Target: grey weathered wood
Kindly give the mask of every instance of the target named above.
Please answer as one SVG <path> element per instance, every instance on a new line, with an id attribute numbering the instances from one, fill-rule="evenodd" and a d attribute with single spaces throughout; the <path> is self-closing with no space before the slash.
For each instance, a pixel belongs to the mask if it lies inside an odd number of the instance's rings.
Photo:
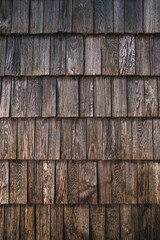
<path id="1" fill-rule="evenodd" d="M 125 161 L 126 178 L 126 195 L 125 202 L 129 204 L 136 204 L 137 202 L 137 183 L 138 171 L 137 162 L 128 162 L 130 161 L 126 162 Z"/>
<path id="2" fill-rule="evenodd" d="M 150 75 L 150 57 L 149 40 L 149 36 L 140 35 L 136 37 L 136 75 Z"/>
<path id="3" fill-rule="evenodd" d="M 54 204 L 55 187 L 55 161 L 45 161 L 47 160 L 43 161 L 43 204 Z"/>
<path id="4" fill-rule="evenodd" d="M 17 159 L 21 159 L 19 160 L 25 159 L 29 160 L 30 159 L 34 159 L 34 145 L 35 127 L 35 120 L 33 119 L 18 119 L 18 138 L 17 155 Z"/>
<path id="5" fill-rule="evenodd" d="M 119 71 L 121 75 L 134 75 L 135 73 L 135 36 L 121 36 L 119 39 Z"/>
<path id="6" fill-rule="evenodd" d="M 120 227 L 121 235 L 121 239 L 133 239 L 132 224 L 131 206 L 132 205 L 121 205 L 120 208 L 120 221 L 121 225 Z"/>
<path id="7" fill-rule="evenodd" d="M 111 197 L 111 191 L 112 187 L 111 186 L 111 162 L 109 161 L 105 161 L 101 160 L 103 161 L 98 161 L 98 180 L 99 196 L 99 203 L 102 204 L 110 204 L 112 200 Z"/>
<path id="8" fill-rule="evenodd" d="M 113 239 L 117 240 L 120 239 L 120 213 L 119 206 L 117 205 L 108 205 L 106 208 L 106 233 L 107 239 Z"/>
<path id="9" fill-rule="evenodd" d="M 26 105 L 27 97 L 27 79 L 26 77 L 22 78 L 19 77 L 15 79 L 12 79 L 12 87 L 11 104 L 11 117 L 25 117 L 26 115 L 26 111 L 27 103 Z"/>
<path id="10" fill-rule="evenodd" d="M 43 239 L 46 240 L 50 239 L 50 205 L 45 205 L 47 206 L 41 205 L 36 205 L 36 239 L 39 240 Z"/>
<path id="11" fill-rule="evenodd" d="M 104 77 L 96 77 L 94 80 L 94 116 L 97 117 L 110 117 L 111 115 L 111 82 L 110 78 Z"/>
<path id="12" fill-rule="evenodd" d="M 32 74 L 32 69 L 33 53 L 33 37 L 31 36 L 23 36 L 21 39 L 21 75 L 27 76 L 31 76 Z"/>
<path id="13" fill-rule="evenodd" d="M 11 30 L 11 26 L 12 10 L 12 1 L 8 1 L 2 0 L 0 4 L 0 33 L 3 34 L 9 34 Z"/>
<path id="14" fill-rule="evenodd" d="M 88 118 L 87 121 L 87 151 L 88 159 L 95 160 L 103 159 L 102 158 L 102 121 L 103 120 L 99 119 Z"/>
<path id="15" fill-rule="evenodd" d="M 59 31 L 62 32 L 71 32 L 72 30 L 72 0 L 59 0 Z"/>
<path id="16" fill-rule="evenodd" d="M 153 159 L 153 150 L 152 131 L 152 120 L 138 119 L 137 120 L 133 120 L 132 124 L 133 140 L 133 159 L 138 160 L 138 159 L 147 160 Z"/>
<path id="17" fill-rule="evenodd" d="M 158 112 L 160 117 L 160 78 L 158 76 L 157 83 L 158 83 L 157 86 L 158 90 L 157 88 L 158 94 Z"/>
<path id="18" fill-rule="evenodd" d="M 6 48 L 7 44 L 6 41 L 6 37 L 2 36 L 0 36 L 0 56 L 1 54 L 0 63 L 0 75 L 3 76 L 5 72 L 5 67 L 6 53 Z"/>
<path id="19" fill-rule="evenodd" d="M 91 205 L 90 210 L 90 233 L 91 239 L 95 239 L 93 240 L 100 239 L 105 240 L 105 206 L 103 205 Z"/>
<path id="20" fill-rule="evenodd" d="M 158 162 L 149 162 L 149 203 L 152 204 L 160 204 L 160 163 Z"/>
<path id="21" fill-rule="evenodd" d="M 83 77 L 80 80 L 80 116 L 83 117 L 93 117 L 93 95 L 94 97 L 93 92 L 93 78 L 89 78 Z"/>
<path id="22" fill-rule="evenodd" d="M 44 30 L 43 28 L 44 33 L 51 33 L 58 32 L 59 10 L 59 1 L 48 0 L 44 0 Z"/>
<path id="23" fill-rule="evenodd" d="M 49 129 L 48 123 L 48 119 L 36 119 L 35 136 L 35 159 L 38 160 L 46 160 L 48 156 L 48 127 Z"/>
<path id="24" fill-rule="evenodd" d="M 132 124 L 131 120 L 127 119 L 121 119 L 121 159 L 124 160 L 128 160 L 132 159 Z"/>
<path id="25" fill-rule="evenodd" d="M 69 75 L 82 75 L 83 73 L 83 40 L 84 42 L 83 37 L 79 36 L 68 36 L 66 39 L 66 74 Z"/>
<path id="26" fill-rule="evenodd" d="M 160 143 L 160 133 L 159 135 L 160 129 L 160 120 L 158 119 L 153 119 L 153 138 L 154 154 L 154 160 L 159 160 L 160 158 L 160 147 L 159 149 Z"/>
<path id="27" fill-rule="evenodd" d="M 144 3 L 144 32 L 147 33 L 158 33 L 160 30 L 160 17 L 159 13 L 160 9 L 160 4 L 159 0 L 145 0 Z"/>
<path id="28" fill-rule="evenodd" d="M 126 82 L 126 78 L 113 78 L 112 81 L 112 116 L 115 117 L 126 117 L 127 115 L 127 97 Z"/>
<path id="29" fill-rule="evenodd" d="M 57 105 L 58 103 L 57 109 L 57 113 L 58 117 L 78 117 L 78 111 L 79 113 L 78 104 L 78 78 L 76 77 L 72 78 L 59 78 L 57 79 L 58 87 L 58 100 Z"/>
<path id="30" fill-rule="evenodd" d="M 63 240 L 63 205 L 52 205 L 50 206 L 51 210 L 51 238 L 52 240 L 56 239 L 59 240 Z"/>
<path id="31" fill-rule="evenodd" d="M 32 0 L 31 3 L 30 21 L 30 33 L 34 33 L 32 34 L 38 33 L 42 33 L 43 31 L 43 21 L 44 5 L 43 0 Z"/>
<path id="32" fill-rule="evenodd" d="M 26 204 L 27 202 L 27 161 L 18 160 L 14 161 L 12 161 L 14 160 L 10 161 L 10 203 L 13 204 Z"/>
<path id="33" fill-rule="evenodd" d="M 141 204 L 148 203 L 149 201 L 149 166 L 148 162 L 144 161 L 138 161 L 138 182 L 137 186 L 138 190 L 137 193 L 138 203 Z"/>
<path id="34" fill-rule="evenodd" d="M 1 118 L 0 123 L 0 155 L 0 159 L 16 159 L 16 144 L 17 140 L 16 137 L 17 125 L 17 121 L 15 120 L 8 119 L 2 120 Z"/>
<path id="35" fill-rule="evenodd" d="M 76 1 L 78 0 L 73 0 L 73 8 L 72 25 L 72 30 L 73 32 L 84 33 L 93 33 L 93 0 L 86 1 L 84 0 Z"/>
<path id="36" fill-rule="evenodd" d="M 111 0 L 94 0 L 94 32 L 97 33 L 108 33 L 113 32 L 113 1 Z"/>
<path id="37" fill-rule="evenodd" d="M 8 204 L 9 202 L 9 162 L 7 161 L 2 161 L 1 159 L 0 164 L 0 204 Z"/>
<path id="38" fill-rule="evenodd" d="M 64 75 L 65 73 L 66 58 L 65 57 L 66 39 L 63 35 L 61 36 L 51 36 L 51 44 L 50 55 L 51 53 L 50 62 L 50 73 L 54 75 Z M 56 0 L 55 2 L 57 2 Z"/>
<path id="39" fill-rule="evenodd" d="M 118 49 L 119 42 L 118 37 L 118 36 L 107 36 L 105 39 L 104 43 L 104 47 L 102 49 L 102 74 L 107 75 L 118 75 L 119 69 Z"/>
<path id="40" fill-rule="evenodd" d="M 13 0 L 12 15 L 12 26 L 11 33 L 28 33 L 29 21 L 29 1 L 25 0 L 21 1 L 22 0 Z"/>
<path id="41" fill-rule="evenodd" d="M 61 138 L 61 159 L 70 160 L 71 160 L 72 154 L 72 119 L 62 119 L 62 123 Z"/>
<path id="42" fill-rule="evenodd" d="M 80 162 L 79 163 L 79 203 L 82 204 L 96 204 L 97 202 L 97 171 L 96 162 L 86 161 L 82 161 Z"/>
<path id="43" fill-rule="evenodd" d="M 10 111 L 10 106 L 11 90 L 11 78 L 0 78 L 0 116 L 1 118 L 5 117 L 9 117 Z"/>
<path id="44" fill-rule="evenodd" d="M 21 239 L 28 240 L 26 239 L 34 240 L 35 238 L 35 233 L 34 229 L 35 225 L 35 218 L 34 220 L 35 211 L 34 206 L 22 205 L 20 211 L 21 211 L 20 215 L 21 219 L 20 228 L 21 226 L 20 237 Z"/>
<path id="45" fill-rule="evenodd" d="M 117 33 L 124 33 L 124 0 L 114 0 L 114 32 Z"/>
<path id="46" fill-rule="evenodd" d="M 56 200 L 56 204 L 67 204 L 68 202 L 68 178 L 67 165 L 67 161 L 56 161 Z"/>
<path id="47" fill-rule="evenodd" d="M 78 166 L 78 161 L 68 161 L 68 203 L 71 204 L 78 204 L 78 199 L 79 195 L 78 197 L 79 191 L 78 193 L 79 185 L 79 181 L 78 176 L 79 170 Z"/>
<path id="48" fill-rule="evenodd" d="M 150 57 L 151 71 L 151 75 L 160 75 L 160 63 L 159 65 L 160 61 L 160 39 L 159 35 L 152 35 L 154 36 L 150 36 Z"/>

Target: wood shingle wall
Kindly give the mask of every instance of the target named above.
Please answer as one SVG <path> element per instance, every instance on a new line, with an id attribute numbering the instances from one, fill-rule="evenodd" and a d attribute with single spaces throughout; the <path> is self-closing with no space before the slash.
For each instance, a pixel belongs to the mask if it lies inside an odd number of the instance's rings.
<path id="1" fill-rule="evenodd" d="M 160 0 L 0 0 L 0 240 L 63 240 L 98 239 L 117 240 L 158 240 L 160 236 L 160 86 Z"/>

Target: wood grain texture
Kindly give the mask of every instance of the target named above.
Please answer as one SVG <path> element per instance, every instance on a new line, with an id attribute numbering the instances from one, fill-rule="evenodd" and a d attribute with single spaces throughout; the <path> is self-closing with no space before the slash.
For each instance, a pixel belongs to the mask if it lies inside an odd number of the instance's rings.
<path id="1" fill-rule="evenodd" d="M 87 138 L 86 134 L 87 128 L 87 124 L 86 119 L 76 119 L 72 121 L 72 160 L 86 160 L 86 146 Z"/>
<path id="2" fill-rule="evenodd" d="M 137 186 L 138 170 L 137 163 L 133 162 L 128 162 L 130 161 L 126 162 L 125 161 L 126 178 L 126 195 L 125 202 L 129 204 L 137 204 Z"/>
<path id="3" fill-rule="evenodd" d="M 109 207 L 109 204 L 106 208 L 106 235 L 107 239 L 111 239 L 118 240 L 120 239 L 120 231 L 119 227 L 120 221 L 120 213 L 119 206 L 117 205 L 110 205 Z"/>
<path id="4" fill-rule="evenodd" d="M 29 1 L 25 0 L 21 1 L 22 0 L 15 0 L 13 1 L 12 14 L 12 24 L 11 33 L 28 33 L 29 19 Z"/>
<path id="5" fill-rule="evenodd" d="M 142 204 L 150 202 L 149 201 L 149 166 L 148 162 L 144 161 L 138 161 L 138 191 L 137 190 L 138 203 Z"/>
<path id="6" fill-rule="evenodd" d="M 53 77 L 43 77 L 43 81 L 42 86 L 43 90 L 42 95 L 42 117 L 52 117 L 56 116 L 56 79 Z"/>
<path id="7" fill-rule="evenodd" d="M 34 34 L 37 33 L 42 33 L 43 31 L 43 19 L 44 9 L 43 11 L 44 5 L 43 0 L 32 0 L 31 2 L 30 19 L 30 33 Z"/>
<path id="8" fill-rule="evenodd" d="M 57 109 L 57 113 L 58 117 L 78 117 L 78 79 L 77 77 L 71 78 L 67 78 L 67 77 L 65 78 L 59 78 L 57 79 L 58 87 L 58 100 L 57 105 L 58 103 Z"/>
<path id="9" fill-rule="evenodd" d="M 30 159 L 34 159 L 34 145 L 35 127 L 35 120 L 33 119 L 18 119 L 18 138 L 17 155 L 17 159 L 21 159 L 19 160 L 25 159 L 29 160 Z"/>
<path id="10" fill-rule="evenodd" d="M 160 206 L 158 205 L 152 205 L 152 239 L 157 239 L 160 233 L 159 225 L 160 219 Z"/>
<path id="11" fill-rule="evenodd" d="M 1 159 L 0 164 L 0 204 L 8 204 L 9 202 L 9 161 L 2 161 Z"/>
<path id="12" fill-rule="evenodd" d="M 3 239 L 4 239 L 3 235 L 4 237 L 4 214 L 5 216 L 4 209 L 4 205 L 1 205 L 0 208 L 0 238 Z"/>
<path id="13" fill-rule="evenodd" d="M 121 205 L 120 208 L 120 214 L 121 230 L 121 239 L 133 239 L 132 236 L 133 238 L 132 227 L 132 222 L 131 209 L 131 205 Z"/>
<path id="14" fill-rule="evenodd" d="M 137 120 L 133 120 L 132 124 L 133 138 L 133 159 L 136 160 L 140 159 L 145 160 L 153 159 L 153 151 L 152 132 L 152 120 L 138 119 Z"/>
<path id="15" fill-rule="evenodd" d="M 98 161 L 98 189 L 99 203 L 102 204 L 110 204 L 112 200 L 111 197 L 111 193 L 112 189 L 111 182 L 112 181 L 111 176 L 111 162 L 109 161 L 105 161 L 101 160 L 103 161 Z"/>
<path id="16" fill-rule="evenodd" d="M 132 124 L 131 120 L 127 119 L 121 119 L 121 159 L 124 160 L 128 160 L 132 159 Z"/>
<path id="17" fill-rule="evenodd" d="M 113 36 L 107 36 L 105 39 L 104 43 L 104 47 L 102 49 L 102 74 L 105 75 L 118 75 L 119 69 L 118 49 L 119 41 L 117 36 L 111 35 Z"/>
<path id="18" fill-rule="evenodd" d="M 151 75 L 160 75 L 160 69 L 159 65 L 160 59 L 160 37 L 157 35 L 153 36 L 150 36 L 150 57 L 151 71 Z"/>
<path id="19" fill-rule="evenodd" d="M 72 119 L 62 119 L 62 123 L 61 140 L 61 159 L 63 159 L 67 160 L 71 159 L 72 155 Z"/>
<path id="20" fill-rule="evenodd" d="M 154 160 L 159 160 L 160 158 L 160 150 L 159 146 L 160 142 L 160 133 L 159 135 L 160 129 L 160 120 L 158 119 L 153 119 L 153 138 L 154 154 Z"/>
<path id="21" fill-rule="evenodd" d="M 61 205 L 52 205 L 50 206 L 51 210 L 51 239 L 63 240 L 63 206 Z"/>
<path id="22" fill-rule="evenodd" d="M 83 117 L 93 117 L 93 105 L 94 107 L 93 98 L 93 89 L 94 91 L 93 86 L 93 78 L 89 78 L 83 77 L 80 79 L 80 116 Z"/>
<path id="23" fill-rule="evenodd" d="M 68 202 L 68 178 L 67 165 L 67 161 L 56 161 L 56 204 L 67 204 Z"/>
<path id="24" fill-rule="evenodd" d="M 78 161 L 68 161 L 68 203 L 71 204 L 78 204 L 78 203 L 79 198 L 78 200 L 79 195 L 78 197 L 79 191 L 78 193 L 79 185 L 79 168 Z"/>
<path id="25" fill-rule="evenodd" d="M 114 33 L 124 33 L 124 4 L 125 0 L 114 0 Z"/>
<path id="26" fill-rule="evenodd" d="M 154 204 L 160 204 L 160 166 L 159 162 L 149 162 L 149 203 Z"/>
<path id="27" fill-rule="evenodd" d="M 66 74 L 69 75 L 82 75 L 83 73 L 83 40 L 84 42 L 83 37 L 79 36 L 70 36 L 66 38 Z"/>
<path id="28" fill-rule="evenodd" d="M 38 160 L 43 160 L 47 159 L 48 155 L 48 130 L 49 126 L 48 125 L 48 120 L 46 119 L 36 119 L 35 134 L 35 159 Z"/>
<path id="29" fill-rule="evenodd" d="M 6 37 L 2 36 L 0 36 L 0 56 L 1 54 L 0 63 L 0 75 L 3 76 L 5 72 L 5 67 L 6 53 L 7 44 Z"/>
<path id="30" fill-rule="evenodd" d="M 158 33 L 160 30 L 160 17 L 159 13 L 160 9 L 160 2 L 157 0 L 145 0 L 144 3 L 144 32 L 147 33 Z"/>
<path id="31" fill-rule="evenodd" d="M 126 82 L 126 78 L 113 78 L 112 81 L 112 116 L 115 117 L 126 117 L 127 115 L 127 97 Z"/>
<path id="32" fill-rule="evenodd" d="M 9 78 L 0 78 L 0 116 L 1 118 L 5 117 L 9 117 L 10 111 L 10 106 L 11 90 L 11 79 Z"/>
<path id="33" fill-rule="evenodd" d="M 136 37 L 136 75 L 150 75 L 150 49 L 149 36 L 140 35 Z"/>
<path id="34" fill-rule="evenodd" d="M 74 1 L 70 0 L 59 0 L 59 31 L 62 32 L 71 32 L 72 30 L 72 2 Z"/>
<path id="35" fill-rule="evenodd" d="M 16 79 L 12 79 L 12 91 L 11 98 L 11 117 L 25 117 L 28 105 L 27 107 L 27 79 L 26 77 L 22 78 L 18 77 Z"/>
<path id="36" fill-rule="evenodd" d="M 95 240 L 100 239 L 105 240 L 105 206 L 103 205 L 91 205 L 90 208 L 90 235 L 91 239 Z"/>
<path id="37" fill-rule="evenodd" d="M 79 1 L 73 0 L 73 8 L 72 25 L 72 30 L 73 32 L 82 33 L 93 33 L 93 0 L 85 1 L 86 0 L 81 0 Z"/>
<path id="38" fill-rule="evenodd" d="M 66 240 L 72 240 L 76 239 L 78 240 L 82 239 L 89 240 L 89 207 L 87 206 L 65 206 L 64 209 L 64 235 Z"/>
<path id="39" fill-rule="evenodd" d="M 94 32 L 97 33 L 108 33 L 113 32 L 113 1 L 111 0 L 106 0 L 108 1 L 102 0 L 94 0 Z"/>
<path id="40" fill-rule="evenodd" d="M 0 148 L 0 159 L 16 159 L 16 141 L 17 143 L 16 134 L 17 122 L 16 120 L 6 119 L 5 120 L 1 119 L 0 122 L 0 143 L 1 141 Z"/>
<path id="41" fill-rule="evenodd" d="M 87 121 L 87 153 L 88 159 L 93 160 L 97 160 L 102 159 L 102 121 L 103 120 L 99 119 L 88 118 Z"/>
<path id="42" fill-rule="evenodd" d="M 43 203 L 46 204 L 54 204 L 55 187 L 55 161 L 43 161 Z"/>
<path id="43" fill-rule="evenodd" d="M 134 75 L 135 73 L 135 37 L 133 36 L 123 36 L 119 37 L 119 71 L 120 75 Z"/>
<path id="44" fill-rule="evenodd" d="M 143 239 L 151 239 L 151 206 L 149 205 L 141 205 L 143 206 L 139 206 L 138 209 L 139 226 L 139 238 L 141 239 L 145 238 Z"/>
<path id="45" fill-rule="evenodd" d="M 44 205 L 36 205 L 36 239 L 39 240 L 43 239 L 46 240 L 50 239 L 50 205 L 42 206 Z"/>
<path id="46" fill-rule="evenodd" d="M 66 60 L 65 56 L 66 54 L 66 38 L 63 37 L 65 36 L 51 36 L 51 44 L 50 55 L 51 53 L 50 62 L 50 73 L 54 75 L 63 75 L 65 74 Z M 47 0 L 46 0 L 47 2 L 49 1 Z M 58 1 L 53 1 L 56 2 Z"/>
<path id="47" fill-rule="evenodd" d="M 0 4 L 0 33 L 3 34 L 9 34 L 11 30 L 12 10 L 12 1 L 8 1 L 2 0 Z"/>
<path id="48" fill-rule="evenodd" d="M 79 163 L 79 203 L 82 204 L 96 204 L 97 202 L 97 171 L 96 162 L 86 161 L 82 161 L 80 162 Z"/>
<path id="49" fill-rule="evenodd" d="M 21 221 L 20 225 L 21 229 L 20 234 L 20 238 L 26 240 L 28 239 L 33 240 L 35 239 L 35 230 L 34 232 L 35 222 L 34 218 L 35 212 L 35 208 L 34 206 L 30 206 L 22 205 L 20 208 L 20 217 Z"/>
<path id="50" fill-rule="evenodd" d="M 43 19 L 44 23 L 43 28 L 44 33 L 53 33 L 58 32 L 58 28 L 59 14 L 59 1 L 45 0 L 44 1 L 43 5 L 44 11 L 44 21 Z"/>
<path id="51" fill-rule="evenodd" d="M 33 37 L 31 36 L 23 36 L 21 39 L 21 75 L 28 76 L 32 76 L 32 69 L 33 53 Z"/>
<path id="52" fill-rule="evenodd" d="M 28 163 L 28 203 L 31 204 L 42 204 L 42 196 L 43 176 L 43 162 L 41 161 L 37 161 L 29 160 Z"/>
<path id="53" fill-rule="evenodd" d="M 94 80 L 94 116 L 97 117 L 110 117 L 111 115 L 111 79 L 108 77 L 96 77 Z"/>

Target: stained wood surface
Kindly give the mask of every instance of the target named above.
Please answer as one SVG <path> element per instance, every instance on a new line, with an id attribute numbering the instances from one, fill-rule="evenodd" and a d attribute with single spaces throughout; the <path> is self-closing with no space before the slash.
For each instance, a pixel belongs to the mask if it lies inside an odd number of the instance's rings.
<path id="1" fill-rule="evenodd" d="M 72 30 L 72 20 L 73 2 L 72 0 L 68 0 L 62 1 L 64 0 L 59 0 L 59 31 L 62 32 L 71 32 Z"/>
<path id="2" fill-rule="evenodd" d="M 0 185 L 0 204 L 5 204 L 9 203 L 9 161 L 2 161 L 1 159 L 0 164 L 0 180 L 1 178 Z"/>
<path id="3" fill-rule="evenodd" d="M 43 0 L 34 0 L 32 1 L 31 2 L 31 15 L 30 28 L 30 32 L 33 33 L 42 33 L 43 31 Z"/>
<path id="4" fill-rule="evenodd" d="M 1 0 L 0 7 L 0 33 L 5 34 L 3 33 L 7 34 L 10 33 L 12 20 L 12 1 L 7 1 L 3 0 L 2 2 Z"/>
<path id="5" fill-rule="evenodd" d="M 105 238 L 105 206 L 100 206 L 92 205 L 90 208 L 90 225 L 91 223 L 90 232 L 91 230 L 90 237 L 93 239 L 100 239 L 104 240 Z"/>
<path id="6" fill-rule="evenodd" d="M 52 204 L 54 203 L 55 189 L 55 161 L 43 161 L 43 203 L 46 204 Z"/>
<path id="7" fill-rule="evenodd" d="M 35 236 L 34 225 L 35 227 L 35 220 L 34 218 L 35 214 L 35 210 L 34 206 L 28 206 L 22 205 L 20 209 L 21 213 L 20 212 L 21 226 L 21 231 L 20 238 L 25 240 L 29 239 L 34 240 Z"/>
<path id="8" fill-rule="evenodd" d="M 67 162 L 65 161 L 57 161 L 56 164 L 56 203 L 59 204 L 67 204 L 68 200 L 68 185 Z"/>
<path id="9" fill-rule="evenodd" d="M 44 19 L 43 32 L 46 33 L 53 33 L 58 31 L 58 24 L 59 18 L 58 20 L 59 14 L 59 1 L 45 0 L 44 1 L 43 5 L 44 11 L 43 15 Z"/>
<path id="10" fill-rule="evenodd" d="M 83 117 L 93 117 L 93 89 L 94 91 L 93 86 L 93 78 L 84 78 L 86 79 L 81 78 L 80 85 L 80 116 Z"/>
<path id="11" fill-rule="evenodd" d="M 11 78 L 3 78 L 5 79 L 0 78 L 0 117 L 9 117 L 10 111 L 11 91 Z"/>

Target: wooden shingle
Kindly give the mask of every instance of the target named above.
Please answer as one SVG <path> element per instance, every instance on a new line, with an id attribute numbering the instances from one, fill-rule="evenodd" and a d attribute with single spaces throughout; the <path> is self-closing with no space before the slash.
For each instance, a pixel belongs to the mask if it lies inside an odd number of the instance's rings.
<path id="1" fill-rule="evenodd" d="M 0 34 L 6 34 L 10 33 L 11 29 L 12 13 L 12 1 L 7 1 L 3 0 L 2 2 L 1 0 L 0 7 Z"/>
<path id="2" fill-rule="evenodd" d="M 32 76 L 32 69 L 33 53 L 33 37 L 31 36 L 23 36 L 21 39 L 21 75 L 28 76 Z"/>
<path id="3" fill-rule="evenodd" d="M 160 75 L 160 64 L 159 66 L 160 60 L 160 37 L 158 35 L 152 36 L 154 35 L 150 36 L 150 57 L 151 71 L 151 75 Z"/>
<path id="4" fill-rule="evenodd" d="M 5 117 L 9 117 L 10 113 L 10 106 L 11 90 L 11 78 L 0 78 L 0 116 L 1 118 Z"/>
<path id="5" fill-rule="evenodd" d="M 93 89 L 94 91 L 93 86 L 93 78 L 81 78 L 80 81 L 80 116 L 83 117 L 93 117 L 93 105 L 94 107 L 93 100 Z"/>
<path id="6" fill-rule="evenodd" d="M 43 161 L 43 204 L 54 204 L 55 187 L 55 161 Z"/>
<path id="7" fill-rule="evenodd" d="M 55 199 L 56 204 L 67 204 L 68 202 L 68 178 L 67 165 L 67 161 L 56 161 L 56 201 Z"/>
<path id="8" fill-rule="evenodd" d="M 137 181 L 138 171 L 137 162 L 125 162 L 126 179 L 126 195 L 125 202 L 131 204 L 136 204 L 137 202 Z"/>
<path id="9" fill-rule="evenodd" d="M 5 72 L 5 66 L 6 52 L 6 48 L 7 44 L 6 37 L 0 36 L 0 57 L 1 55 L 0 60 L 0 75 L 3 76 Z"/>
<path id="10" fill-rule="evenodd" d="M 121 233 L 121 239 L 126 239 L 132 237 L 132 222 L 131 209 L 131 205 L 121 205 L 120 208 L 120 219 L 121 225 L 120 229 Z"/>
<path id="11" fill-rule="evenodd" d="M 120 222 L 120 213 L 119 206 L 117 205 L 108 205 L 106 208 L 106 234 L 107 238 L 116 239 L 118 240 L 120 237 L 120 230 L 119 226 Z"/>
<path id="12" fill-rule="evenodd" d="M 39 240 L 43 239 L 46 240 L 50 238 L 50 218 L 51 220 L 50 213 L 50 205 L 42 206 L 44 205 L 37 205 L 36 208 L 36 239 Z"/>
<path id="13" fill-rule="evenodd" d="M 51 210 L 51 237 L 52 239 L 56 239 L 63 240 L 63 221 L 64 223 L 63 218 L 64 218 L 63 213 L 63 205 L 52 205 L 50 206 Z"/>
<path id="14" fill-rule="evenodd" d="M 120 128 L 121 134 L 121 159 L 124 160 L 128 160 L 132 159 L 132 123 L 130 119 L 121 119 L 121 130 Z"/>
<path id="15" fill-rule="evenodd" d="M 68 161 L 68 204 L 78 204 L 79 196 L 79 178 L 78 180 L 79 172 L 79 165 L 78 161 Z"/>
<path id="16" fill-rule="evenodd" d="M 35 234 L 34 228 L 35 226 L 35 217 L 34 219 L 35 214 L 35 210 L 34 206 L 22 205 L 20 211 L 20 216 L 21 222 L 20 226 L 21 228 L 20 237 L 21 239 L 25 239 L 29 238 L 30 240 L 34 240 Z"/>
<path id="17" fill-rule="evenodd" d="M 148 203 L 149 201 L 149 166 L 148 162 L 144 161 L 138 161 L 138 179 L 137 190 L 138 188 L 137 194 L 138 202 L 139 204 Z"/>
<path id="18" fill-rule="evenodd" d="M 62 132 L 61 137 L 61 159 L 69 160 L 70 159 L 71 161 L 72 151 L 72 119 L 62 119 L 62 127 L 61 134 Z"/>
<path id="19" fill-rule="evenodd" d="M 158 33 L 160 30 L 160 17 L 159 13 L 160 7 L 160 2 L 156 0 L 145 0 L 144 3 L 144 32 L 147 33 Z"/>
<path id="20" fill-rule="evenodd" d="M 153 119 L 153 138 L 154 154 L 154 160 L 159 160 L 160 156 L 160 150 L 159 146 L 160 142 L 160 133 L 159 135 L 160 129 L 160 120 L 158 119 Z"/>
<path id="21" fill-rule="evenodd" d="M 0 204 L 8 204 L 9 202 L 9 161 L 2 161 L 1 159 L 0 164 Z"/>
<path id="22" fill-rule="evenodd" d="M 102 206 L 91 205 L 90 210 L 90 222 L 91 226 L 90 227 L 90 234 L 92 238 L 92 239 L 96 239 L 101 238 L 99 239 L 105 240 L 105 207 L 103 204 Z"/>
<path id="23" fill-rule="evenodd" d="M 149 203 L 156 204 L 160 204 L 160 163 L 158 162 L 149 162 Z"/>
<path id="24" fill-rule="evenodd" d="M 44 5 L 44 21 L 43 19 L 44 23 L 43 28 L 44 33 L 53 33 L 58 32 L 58 28 L 59 14 L 59 0 L 55 1 L 49 0 L 44 0 L 43 7 Z"/>
<path id="25" fill-rule="evenodd" d="M 70 0 L 59 0 L 59 20 L 58 25 L 59 23 L 59 28 L 58 28 L 60 32 L 71 32 L 72 30 L 72 2 L 74 1 Z"/>
<path id="26" fill-rule="evenodd" d="M 32 34 L 38 33 L 42 33 L 43 31 L 43 15 L 44 11 L 43 10 L 44 6 L 42 5 L 44 5 L 43 0 L 33 0 L 31 1 L 31 5 L 30 22 L 30 33 L 34 33 Z"/>
<path id="27" fill-rule="evenodd" d="M 114 33 L 124 33 L 124 4 L 125 0 L 114 0 Z"/>

